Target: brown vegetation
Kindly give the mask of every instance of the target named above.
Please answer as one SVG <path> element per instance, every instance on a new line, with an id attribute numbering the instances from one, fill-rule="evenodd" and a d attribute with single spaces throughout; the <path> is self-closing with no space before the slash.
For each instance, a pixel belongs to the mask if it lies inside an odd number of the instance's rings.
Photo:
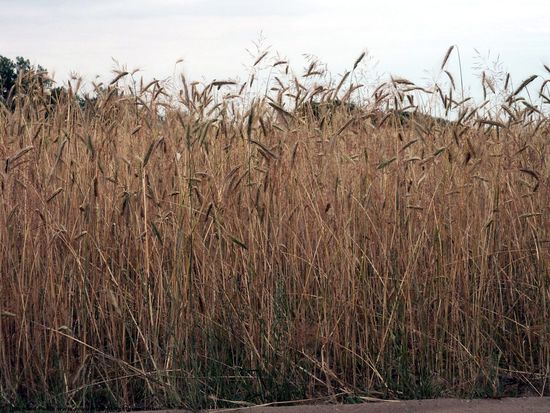
<path id="1" fill-rule="evenodd" d="M 362 397 L 418 398 L 445 395 L 491 396 L 547 391 L 550 368 L 550 126 L 548 116 L 507 82 L 501 91 L 507 98 L 489 112 L 451 95 L 455 89 L 424 91 L 401 79 L 378 87 L 356 112 L 335 104 L 329 120 L 301 116 L 294 110 L 306 101 L 352 101 L 354 85 L 347 81 L 320 89 L 278 80 L 268 95 L 245 99 L 245 86 L 221 82 L 203 86 L 185 81 L 177 101 L 157 82 L 131 89 L 119 86 L 129 75 L 123 73 L 96 98 L 79 104 L 70 90 L 55 105 L 44 99 L 40 88 L 18 96 L 14 111 L 0 107 L 0 406 L 8 407 L 118 408 L 171 406 L 208 407 L 232 405 L 228 400 L 258 402 L 331 396 L 350 401 Z M 453 122 L 383 122 L 377 111 L 416 110 L 413 94 L 429 94 L 458 114 Z"/>

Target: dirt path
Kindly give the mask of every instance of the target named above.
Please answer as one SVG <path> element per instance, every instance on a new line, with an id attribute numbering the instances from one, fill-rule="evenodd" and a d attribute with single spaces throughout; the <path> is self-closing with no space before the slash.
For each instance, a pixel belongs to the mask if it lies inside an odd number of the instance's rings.
<path id="1" fill-rule="evenodd" d="M 395 402 L 391 401 L 350 405 L 312 405 L 277 407 L 264 407 L 242 408 L 218 410 L 209 412 L 248 413 L 367 413 L 494 413 L 550 413 L 550 397 L 542 398 L 530 397 L 528 398 L 490 399 L 477 400 L 443 399 Z M 187 413 L 181 410 L 161 410 L 154 413 Z M 140 412 L 144 413 L 153 413 L 151 412 Z"/>

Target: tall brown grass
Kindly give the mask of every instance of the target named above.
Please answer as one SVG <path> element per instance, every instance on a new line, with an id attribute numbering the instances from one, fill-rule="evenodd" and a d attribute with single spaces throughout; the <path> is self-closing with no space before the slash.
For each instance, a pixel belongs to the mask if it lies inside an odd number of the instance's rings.
<path id="1" fill-rule="evenodd" d="M 498 92 L 483 78 L 487 102 L 476 106 L 460 94 L 450 73 L 444 74 L 445 83 L 427 91 L 399 78 L 378 86 L 360 102 L 351 103 L 356 92 L 352 76 L 324 86 L 306 82 L 313 76 L 323 77 L 312 65 L 304 75 L 288 81 L 272 78 L 265 94 L 250 94 L 253 83 L 216 82 L 207 86 L 182 80 L 181 92 L 174 97 L 160 82 L 127 86 L 131 75 L 123 73 L 87 101 L 77 101 L 75 85 L 53 103 L 40 87 L 28 88 L 0 111 L 0 405 L 4 408 L 126 408 L 182 406 L 196 408 L 326 397 L 354 402 L 366 397 L 407 398 L 449 395 L 478 396 L 548 392 L 550 371 L 550 123 L 542 107 L 522 96 L 533 84 L 513 85 L 509 77 Z M 417 103 L 420 95 L 428 104 L 456 114 L 453 122 L 433 118 Z M 321 102 L 315 112 L 300 110 L 309 101 Z M 404 108 L 418 112 L 405 119 L 398 111 Z M 285 61 L 272 66 L 289 74 Z M 544 84 L 539 96 L 548 99 Z"/>

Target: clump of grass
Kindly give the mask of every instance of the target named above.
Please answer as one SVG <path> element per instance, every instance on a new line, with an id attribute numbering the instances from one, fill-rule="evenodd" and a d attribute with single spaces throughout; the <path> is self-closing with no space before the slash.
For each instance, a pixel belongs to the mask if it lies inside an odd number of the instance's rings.
<path id="1" fill-rule="evenodd" d="M 529 78 L 513 87 L 509 76 L 502 86 L 483 78 L 485 93 L 500 94 L 499 105 L 476 104 L 459 94 L 450 71 L 433 88 L 419 87 L 405 79 L 391 79 L 354 99 L 358 86 L 348 74 L 334 81 L 313 63 L 302 76 L 293 73 L 287 62 L 260 55 L 255 64 L 268 66 L 272 77 L 258 88 L 256 71 L 245 84 L 225 80 L 204 85 L 181 78 L 181 92 L 172 95 L 162 82 L 139 83 L 127 72 L 119 72 L 110 85 L 98 86 L 96 97 L 77 100 L 78 84 L 54 101 L 47 99 L 38 81 L 0 109 L 0 405 L 4 408 L 106 409 L 172 407 L 209 408 L 324 397 L 347 401 L 370 397 L 407 398 L 453 395 L 495 396 L 528 391 L 540 394 L 548 391 L 550 356 L 550 211 L 549 120 L 543 104 L 548 102 L 547 79 L 540 90 L 541 105 L 522 96 L 536 78 Z M 443 59 L 442 74 L 453 52 L 452 48 Z"/>

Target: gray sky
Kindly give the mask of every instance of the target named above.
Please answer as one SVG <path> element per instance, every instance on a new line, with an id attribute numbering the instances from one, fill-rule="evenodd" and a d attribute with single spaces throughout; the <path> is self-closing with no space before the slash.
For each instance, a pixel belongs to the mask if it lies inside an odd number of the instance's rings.
<path id="1" fill-rule="evenodd" d="M 128 69 L 141 68 L 148 77 L 163 78 L 172 75 L 176 60 L 183 58 L 183 70 L 192 78 L 224 78 L 243 74 L 243 64 L 251 62 L 246 51 L 262 31 L 273 51 L 278 51 L 300 67 L 303 63 L 302 53 L 318 55 L 336 74 L 351 66 L 356 58 L 365 48 L 378 64 L 376 70 L 410 78 L 419 83 L 439 66 L 449 45 L 457 44 L 461 52 L 464 71 L 469 74 L 480 59 L 475 57 L 474 47 L 484 56 L 491 52 L 489 61 L 499 56 L 505 70 L 509 70 L 517 81 L 533 73 L 542 73 L 542 63 L 550 65 L 550 0 L 460 0 L 401 0 L 372 2 L 355 0 L 282 0 L 276 1 L 240 0 L 0 0 L 0 54 L 13 58 L 18 55 L 25 56 L 55 72 L 56 80 L 65 80 L 72 70 L 92 80 L 95 74 L 107 75 L 113 67 L 112 57 L 128 65 Z M 451 69 L 457 74 L 456 61 L 450 61 Z"/>

